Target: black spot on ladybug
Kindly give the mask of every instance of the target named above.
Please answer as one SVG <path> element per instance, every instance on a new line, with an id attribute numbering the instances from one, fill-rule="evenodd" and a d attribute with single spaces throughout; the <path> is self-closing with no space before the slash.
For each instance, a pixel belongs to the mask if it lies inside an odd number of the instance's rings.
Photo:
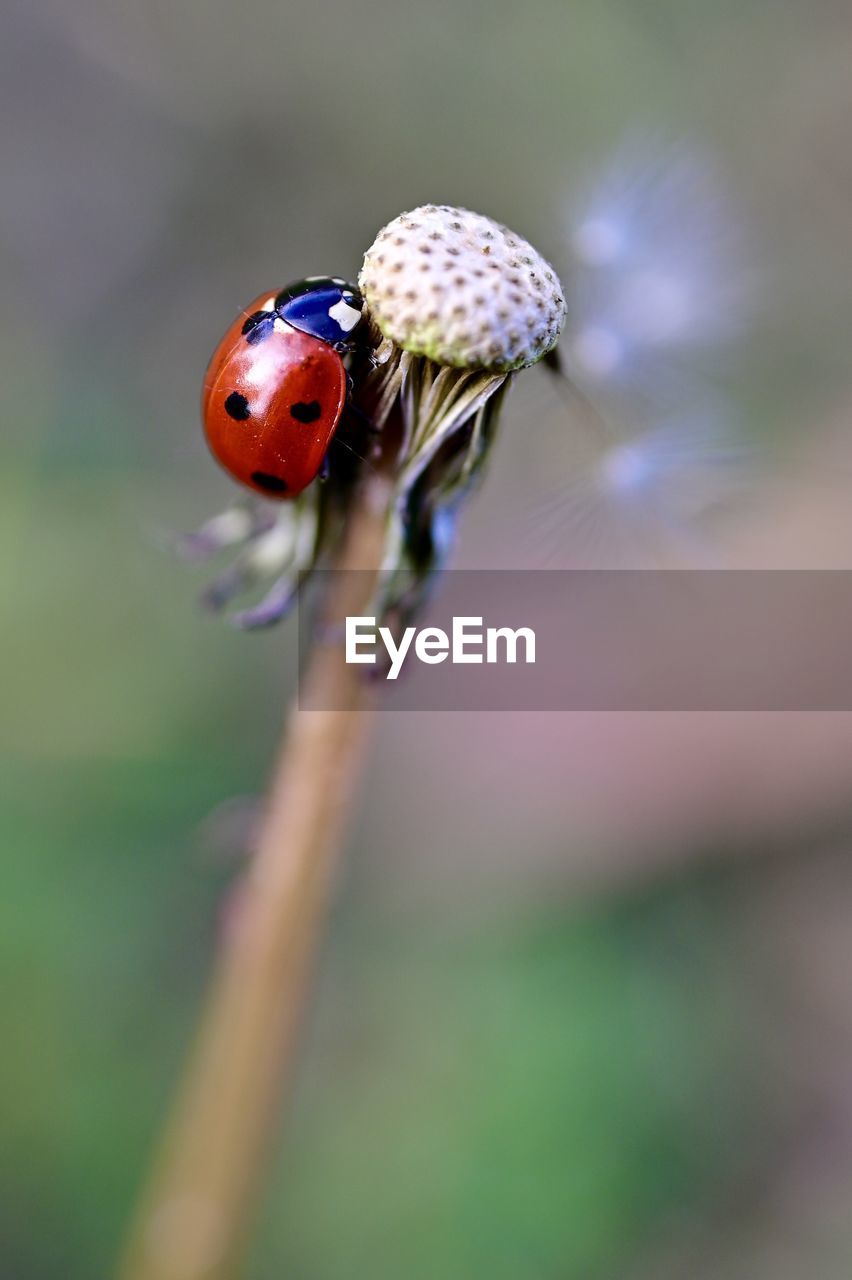
<path id="1" fill-rule="evenodd" d="M 321 415 L 322 410 L 319 402 L 315 400 L 308 402 L 297 402 L 289 406 L 290 415 L 297 421 L 304 424 L 309 424 L 317 420 Z"/>
<path id="2" fill-rule="evenodd" d="M 233 419 L 239 421 L 244 421 L 250 417 L 250 411 L 248 402 L 245 396 L 238 392 L 231 392 L 226 399 L 224 405 L 226 413 Z"/>
<path id="3" fill-rule="evenodd" d="M 287 483 L 280 477 L 267 473 L 256 471 L 251 474 L 251 480 L 261 488 L 271 493 L 282 493 L 287 491 L 288 487 Z"/>
<path id="4" fill-rule="evenodd" d="M 255 344 L 265 339 L 273 332 L 275 317 L 275 313 L 263 311 L 256 311 L 247 317 L 243 324 L 241 331 L 249 344 Z"/>

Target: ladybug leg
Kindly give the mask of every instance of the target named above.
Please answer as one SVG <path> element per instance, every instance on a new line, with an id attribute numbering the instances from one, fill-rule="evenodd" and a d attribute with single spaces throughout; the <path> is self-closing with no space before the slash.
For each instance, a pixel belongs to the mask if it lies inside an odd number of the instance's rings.
<path id="1" fill-rule="evenodd" d="M 328 451 L 323 458 L 318 473 L 318 479 L 321 483 L 327 481 L 330 473 L 330 468 L 329 455 Z"/>
<path id="2" fill-rule="evenodd" d="M 346 409 L 347 413 L 372 434 L 378 434 L 380 429 L 375 424 L 369 416 L 353 399 L 354 381 L 351 374 L 347 373 L 347 392 Z"/>

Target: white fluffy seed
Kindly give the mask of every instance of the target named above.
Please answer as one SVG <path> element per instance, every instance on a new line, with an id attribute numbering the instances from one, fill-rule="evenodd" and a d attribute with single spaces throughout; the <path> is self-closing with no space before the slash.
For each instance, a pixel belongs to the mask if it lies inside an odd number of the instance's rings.
<path id="1" fill-rule="evenodd" d="M 358 283 L 380 332 L 402 349 L 454 367 L 508 371 L 533 364 L 556 345 L 565 317 L 565 302 L 557 274 L 527 241 L 485 216 L 451 206 L 426 205 L 393 219 L 379 234 L 365 256 Z"/>

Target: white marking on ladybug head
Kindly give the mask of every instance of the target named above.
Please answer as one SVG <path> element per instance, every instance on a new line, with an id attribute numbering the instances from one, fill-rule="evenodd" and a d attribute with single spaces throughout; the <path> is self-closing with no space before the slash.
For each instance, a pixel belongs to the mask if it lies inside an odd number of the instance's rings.
<path id="1" fill-rule="evenodd" d="M 286 332 L 290 327 L 281 317 L 276 317 L 273 323 L 273 329 L 277 332 Z"/>
<path id="2" fill-rule="evenodd" d="M 262 306 L 261 310 L 266 312 L 270 312 L 275 310 L 275 296 L 272 296 L 265 301 Z"/>
<path id="3" fill-rule="evenodd" d="M 343 332 L 348 333 L 355 327 L 361 318 L 361 312 L 347 303 L 344 299 L 340 299 L 336 304 L 329 308 L 329 315 L 338 325 Z"/>

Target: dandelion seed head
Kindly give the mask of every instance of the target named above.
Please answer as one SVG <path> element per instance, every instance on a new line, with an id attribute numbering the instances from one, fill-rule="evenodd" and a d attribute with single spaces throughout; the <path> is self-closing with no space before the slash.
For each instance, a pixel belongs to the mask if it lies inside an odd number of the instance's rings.
<path id="1" fill-rule="evenodd" d="M 400 216 L 384 228 L 366 254 L 358 283 L 379 329 L 401 349 L 452 367 L 508 372 L 534 363 L 555 346 L 565 319 L 565 303 L 561 286 L 554 270 L 525 239 L 483 215 L 450 206 L 426 205 Z"/>
<path id="2" fill-rule="evenodd" d="M 567 234 L 577 271 L 573 311 L 577 327 L 567 346 L 577 374 L 595 381 L 639 379 L 647 384 L 656 372 L 664 379 L 665 356 L 730 341 L 741 333 L 753 300 L 753 274 L 746 269 L 742 223 L 712 160 L 693 148 L 664 145 L 644 138 L 629 140 L 571 209 Z M 610 351 L 619 350 L 619 359 L 612 359 L 597 336 L 606 332 Z"/>

